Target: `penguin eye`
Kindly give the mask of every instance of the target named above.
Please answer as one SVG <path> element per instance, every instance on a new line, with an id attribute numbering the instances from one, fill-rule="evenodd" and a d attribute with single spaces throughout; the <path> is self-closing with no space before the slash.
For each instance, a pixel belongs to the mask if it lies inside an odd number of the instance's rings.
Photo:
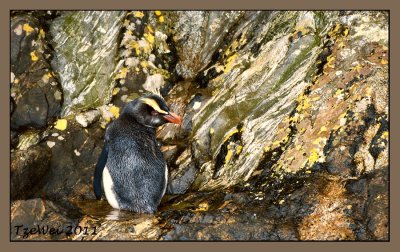
<path id="1" fill-rule="evenodd" d="M 152 116 L 156 116 L 160 114 L 155 110 L 152 110 L 151 113 Z"/>

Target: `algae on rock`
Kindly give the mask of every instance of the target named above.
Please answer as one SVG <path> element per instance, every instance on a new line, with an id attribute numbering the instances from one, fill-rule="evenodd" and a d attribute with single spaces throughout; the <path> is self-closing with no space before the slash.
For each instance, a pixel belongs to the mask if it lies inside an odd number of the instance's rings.
<path id="1" fill-rule="evenodd" d="M 116 59 L 118 44 L 118 37 L 125 11 L 70 11 L 63 13 L 51 23 L 50 30 L 53 40 L 56 57 L 52 60 L 52 66 L 57 73 L 63 89 L 64 97 L 63 114 L 68 115 L 74 112 L 85 110 L 107 104 L 111 98 L 111 91 L 114 85 L 114 77 L 117 64 Z"/>

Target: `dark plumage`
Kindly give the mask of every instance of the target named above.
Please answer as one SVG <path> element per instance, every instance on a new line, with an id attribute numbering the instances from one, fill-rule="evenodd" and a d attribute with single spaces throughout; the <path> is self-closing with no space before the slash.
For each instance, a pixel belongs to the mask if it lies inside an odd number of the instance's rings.
<path id="1" fill-rule="evenodd" d="M 127 104 L 123 110 L 119 118 L 112 122 L 106 130 L 104 147 L 97 164 L 94 176 L 94 191 L 97 199 L 101 199 L 102 193 L 101 186 L 103 181 L 103 185 L 106 197 L 111 206 L 115 208 L 145 213 L 151 213 L 155 212 L 165 192 L 167 180 L 167 170 L 166 163 L 156 141 L 156 128 L 161 125 L 169 122 L 180 124 L 182 118 L 171 112 L 163 99 L 156 95 L 148 95 L 137 99 Z"/>

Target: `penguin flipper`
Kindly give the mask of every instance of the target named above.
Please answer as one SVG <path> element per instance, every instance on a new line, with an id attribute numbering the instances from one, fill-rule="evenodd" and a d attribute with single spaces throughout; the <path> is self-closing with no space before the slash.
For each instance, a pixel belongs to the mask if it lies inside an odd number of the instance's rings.
<path id="1" fill-rule="evenodd" d="M 105 144 L 99 158 L 95 168 L 93 184 L 94 193 L 98 201 L 99 200 L 100 200 L 102 196 L 102 174 L 107 161 L 108 155 L 108 147 L 106 142 Z"/>

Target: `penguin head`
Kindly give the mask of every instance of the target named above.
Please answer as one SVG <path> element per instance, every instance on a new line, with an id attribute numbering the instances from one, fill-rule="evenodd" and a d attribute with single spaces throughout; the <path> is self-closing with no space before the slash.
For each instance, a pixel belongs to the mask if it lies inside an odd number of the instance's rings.
<path id="1" fill-rule="evenodd" d="M 141 124 L 149 127 L 156 128 L 166 123 L 181 124 L 182 118 L 174 113 L 170 111 L 168 106 L 163 98 L 159 96 L 154 94 L 150 94 L 136 99 L 128 104 L 123 110 L 121 115 L 127 115 L 134 118 L 137 122 Z"/>

